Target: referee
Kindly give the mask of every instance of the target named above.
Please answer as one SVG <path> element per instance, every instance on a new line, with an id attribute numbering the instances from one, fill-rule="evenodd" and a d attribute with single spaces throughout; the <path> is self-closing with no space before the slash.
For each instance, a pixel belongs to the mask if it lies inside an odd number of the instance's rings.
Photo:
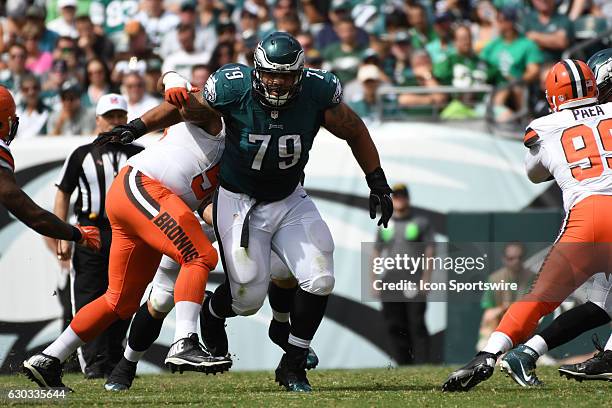
<path id="1" fill-rule="evenodd" d="M 101 252 L 96 253 L 82 246 L 76 246 L 72 258 L 72 303 L 73 313 L 105 293 L 108 285 L 108 269 L 109 253 L 112 235 L 109 221 L 105 213 L 105 196 L 119 170 L 125 165 L 128 158 L 142 151 L 142 147 L 135 145 L 108 144 L 98 147 L 90 143 L 76 148 L 65 162 L 57 185 L 58 189 L 55 199 L 54 212 L 61 220 L 66 220 L 71 196 L 75 189 L 79 192 L 73 211 L 81 225 L 95 225 L 100 229 L 102 244 Z M 103 378 L 111 373 L 114 367 L 123 355 L 123 343 L 129 324 L 129 320 L 119 320 L 93 341 L 82 346 L 79 351 L 79 359 L 83 373 L 87 379 Z M 99 99 L 96 109 L 96 134 L 109 131 L 118 125 L 127 123 L 127 101 L 119 94 L 106 94 Z M 71 242 L 66 241 L 58 241 L 58 259 L 68 260 L 72 252 Z"/>

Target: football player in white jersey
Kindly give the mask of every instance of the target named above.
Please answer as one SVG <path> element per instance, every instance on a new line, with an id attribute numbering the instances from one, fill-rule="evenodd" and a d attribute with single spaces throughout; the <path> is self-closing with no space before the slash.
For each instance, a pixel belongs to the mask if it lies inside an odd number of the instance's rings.
<path id="1" fill-rule="evenodd" d="M 468 364 L 452 373 L 443 385 L 443 391 L 466 391 L 492 376 L 497 358 L 525 340 L 532 334 L 541 318 L 550 313 L 569 295 L 595 273 L 609 269 L 608 255 L 612 238 L 612 103 L 598 104 L 595 74 L 583 61 L 567 59 L 553 65 L 546 79 L 546 96 L 553 113 L 533 121 L 526 130 L 524 143 L 529 150 L 526 156 L 527 175 L 532 182 L 538 183 L 554 179 L 562 190 L 564 205 L 567 214 L 559 235 L 541 268 L 531 292 L 510 307 L 483 349 Z M 516 374 L 514 368 L 502 363 L 503 369 L 512 375 Z M 523 376 L 528 381 L 534 381 L 535 374 L 525 372 Z M 517 349 L 522 352 L 530 351 L 522 344 Z"/>
<path id="2" fill-rule="evenodd" d="M 541 384 L 535 373 L 537 359 L 548 351 L 568 342 L 585 332 L 606 324 L 611 321 L 612 311 L 612 280 L 608 274 L 602 272 L 595 276 L 592 286 L 588 292 L 588 301 L 559 315 L 553 322 L 526 342 L 507 353 L 502 359 L 502 368 L 509 373 L 511 378 L 520 385 L 527 387 Z M 612 336 L 603 348 L 594 337 L 593 341 L 598 351 L 592 358 L 580 363 L 564 365 L 559 368 L 560 374 L 580 380 L 612 380 Z M 586 62 L 595 75 L 599 93 L 598 98 L 600 104 L 612 102 L 612 48 L 597 52 Z"/>
<path id="3" fill-rule="evenodd" d="M 110 253 L 109 274 L 109 286 L 105 294 L 79 310 L 69 326 L 60 337 L 42 352 L 33 356 L 24 362 L 24 371 L 28 377 L 42 387 L 65 387 L 61 379 L 63 362 L 76 348 L 95 337 L 117 319 L 128 319 L 137 311 L 146 288 L 153 278 L 163 255 L 167 255 L 181 266 L 175 283 L 176 320 L 175 339 L 165 360 L 167 365 L 183 370 L 218 372 L 226 371 L 231 365 L 231 359 L 225 356 L 213 356 L 199 344 L 196 326 L 202 303 L 208 274 L 217 264 L 217 253 L 204 233 L 193 212 L 208 201 L 217 184 L 218 166 L 224 147 L 224 132 L 222 126 L 214 136 L 192 123 L 180 123 L 167 130 L 167 136 L 130 159 L 115 180 L 108 193 L 106 210 L 111 224 L 113 236 Z"/>

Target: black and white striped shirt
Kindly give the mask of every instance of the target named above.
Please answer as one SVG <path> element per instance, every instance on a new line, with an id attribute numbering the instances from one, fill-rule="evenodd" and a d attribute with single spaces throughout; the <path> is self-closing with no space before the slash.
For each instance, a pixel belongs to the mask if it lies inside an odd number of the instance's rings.
<path id="1" fill-rule="evenodd" d="M 136 145 L 125 145 L 110 143 L 98 148 L 90 143 L 76 148 L 66 160 L 63 167 L 56 185 L 63 192 L 70 195 L 78 188 L 78 196 L 75 205 L 74 212 L 79 220 L 87 220 L 91 223 L 98 224 L 108 224 L 105 212 L 105 196 L 118 172 L 126 163 L 128 158 L 142 151 L 143 147 Z"/>

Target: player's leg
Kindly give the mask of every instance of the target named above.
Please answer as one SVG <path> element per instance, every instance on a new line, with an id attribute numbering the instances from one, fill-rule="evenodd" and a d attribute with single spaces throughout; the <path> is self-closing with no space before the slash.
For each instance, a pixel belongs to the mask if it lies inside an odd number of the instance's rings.
<path id="1" fill-rule="evenodd" d="M 581 363 L 564 365 L 559 368 L 560 374 L 580 381 L 585 380 L 612 380 L 612 335 L 603 348 L 596 338 L 592 339 L 598 352 L 593 357 Z M 591 315 L 587 315 L 586 311 L 574 316 L 575 319 L 590 321 L 592 325 L 597 323 L 604 324 L 610 321 L 610 316 L 612 316 L 612 276 L 608 277 L 603 273 L 596 275 L 591 289 L 589 293 L 589 303 L 580 306 L 571 310 L 575 310 L 592 303 L 594 306 L 591 311 Z M 555 331 L 551 330 L 545 335 L 544 331 L 541 333 L 547 345 L 551 348 L 551 344 L 559 345 L 564 343 L 554 343 L 564 336 L 563 329 L 572 330 L 572 325 L 579 325 L 583 328 L 581 323 L 572 321 L 562 326 L 557 327 Z M 552 328 L 550 326 L 545 331 Z"/>
<path id="2" fill-rule="evenodd" d="M 593 242 L 607 242 L 594 239 L 600 227 L 593 218 L 594 210 L 599 205 L 595 195 L 584 200 L 572 209 L 557 242 L 551 249 L 541 268 L 537 278 L 530 293 L 517 302 L 513 303 L 504 315 L 497 329 L 492 333 L 483 350 L 476 355 L 469 363 L 452 373 L 443 385 L 443 390 L 448 391 L 468 390 L 479 383 L 489 378 L 493 373 L 496 360 L 501 354 L 508 351 L 532 334 L 541 318 L 550 313 L 568 296 L 598 270 L 603 270 L 604 261 L 602 249 L 593 244 Z M 505 367 L 506 371 L 513 375 L 510 367 Z M 526 373 L 531 379 L 531 373 Z"/>
<path id="3" fill-rule="evenodd" d="M 273 250 L 291 269 L 299 284 L 291 311 L 291 327 L 287 349 L 276 371 L 276 380 L 291 391 L 307 391 L 311 389 L 305 374 L 305 366 L 310 344 L 323 318 L 329 297 L 334 287 L 333 262 L 334 243 L 330 232 L 311 199 L 298 187 L 294 193 L 286 199 L 291 210 L 285 214 L 281 225 L 276 232 L 272 241 Z"/>
<path id="4" fill-rule="evenodd" d="M 272 318 L 270 322 L 268 333 L 270 339 L 282 349 L 286 352 L 287 348 L 290 329 L 290 315 L 298 285 L 298 283 L 291 273 L 289 269 L 273 251 L 271 254 L 271 267 L 270 269 L 271 279 L 268 290 L 268 298 L 272 311 Z M 318 357 L 311 346 L 307 358 L 306 369 L 315 369 L 319 362 Z"/>
<path id="5" fill-rule="evenodd" d="M 163 256 L 152 283 L 152 288 L 147 301 L 142 304 L 134 316 L 123 357 L 111 374 L 105 384 L 105 389 L 111 391 L 122 391 L 130 388 L 136 373 L 137 364 L 146 352 L 159 337 L 164 319 L 174 306 L 174 288 L 180 267 L 181 266 L 168 256 Z"/>
<path id="6" fill-rule="evenodd" d="M 241 246 L 243 223 L 247 214 L 254 204 L 254 200 L 243 194 L 236 194 L 220 188 L 213 199 L 213 216 L 215 233 L 219 247 L 219 253 L 226 277 L 225 281 L 206 297 L 200 317 L 204 328 L 202 335 L 204 343 L 214 356 L 224 356 L 228 354 L 227 336 L 225 332 L 225 319 L 239 315 L 250 315 L 256 313 L 263 304 L 267 293 L 270 276 L 270 250 L 271 232 L 257 226 L 268 224 L 272 221 L 261 218 L 259 206 L 250 213 L 248 249 Z"/>

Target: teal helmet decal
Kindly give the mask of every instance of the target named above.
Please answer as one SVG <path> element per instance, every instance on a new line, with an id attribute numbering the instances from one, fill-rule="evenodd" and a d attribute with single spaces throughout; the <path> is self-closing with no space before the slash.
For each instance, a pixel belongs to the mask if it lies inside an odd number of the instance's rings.
<path id="1" fill-rule="evenodd" d="M 298 95 L 301 89 L 304 63 L 304 52 L 298 41 L 289 34 L 282 32 L 273 32 L 264 38 L 258 45 L 254 54 L 254 63 L 255 67 L 253 81 L 253 90 L 258 100 L 264 105 L 271 108 L 281 108 L 285 106 Z M 280 85 L 276 81 L 266 80 L 266 78 L 288 74 L 287 81 L 282 81 L 286 84 Z"/>

